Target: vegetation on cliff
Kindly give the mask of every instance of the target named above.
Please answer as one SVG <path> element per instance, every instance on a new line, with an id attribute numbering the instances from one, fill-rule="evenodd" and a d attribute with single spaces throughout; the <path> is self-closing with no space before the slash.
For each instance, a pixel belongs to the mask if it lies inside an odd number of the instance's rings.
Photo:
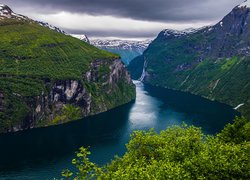
<path id="1" fill-rule="evenodd" d="M 185 91 L 211 99 L 226 103 L 234 107 L 241 105 L 238 109 L 244 116 L 250 118 L 250 60 L 249 43 L 250 27 L 249 14 L 250 8 L 244 7 L 235 7 L 225 18 L 215 25 L 210 27 L 206 27 L 191 31 L 182 31 L 166 30 L 162 31 L 154 41 L 150 44 L 148 49 L 144 52 L 143 56 L 135 59 L 128 68 L 131 72 L 134 78 L 138 78 L 138 69 L 141 73 L 142 66 L 146 60 L 144 82 L 157 86 L 178 90 Z M 141 65 L 141 68 L 136 67 Z"/>
<path id="2" fill-rule="evenodd" d="M 76 81 L 86 94 L 88 94 L 87 98 L 91 100 L 91 108 L 88 113 L 82 113 L 81 117 L 90 114 L 94 114 L 128 102 L 135 97 L 135 89 L 130 79 L 124 74 L 118 74 L 117 77 L 113 78 L 115 70 L 114 63 L 119 64 L 117 55 L 100 50 L 97 48 L 70 36 L 59 33 L 41 25 L 31 20 L 23 20 L 4 18 L 0 20 L 0 93 L 1 97 L 0 102 L 0 132 L 12 130 L 16 126 L 16 130 L 21 129 L 25 123 L 25 128 L 34 127 L 38 125 L 48 125 L 56 117 L 57 113 L 51 101 L 55 101 L 55 99 L 51 99 L 46 106 L 40 105 L 37 107 L 42 96 L 47 100 L 50 99 L 52 87 L 59 81 L 63 84 L 63 81 Z M 72 104 L 78 106 L 86 106 L 83 104 L 80 105 L 69 99 L 66 103 Z M 40 114 L 36 122 L 32 122 L 36 116 L 36 110 Z M 85 74 L 89 71 L 94 73 L 89 73 L 89 77 Z M 70 93 L 74 86 L 67 91 Z M 45 113 L 40 113 L 44 109 Z M 122 65 L 118 66 L 122 69 Z M 63 105 L 60 111 L 62 111 Z"/>

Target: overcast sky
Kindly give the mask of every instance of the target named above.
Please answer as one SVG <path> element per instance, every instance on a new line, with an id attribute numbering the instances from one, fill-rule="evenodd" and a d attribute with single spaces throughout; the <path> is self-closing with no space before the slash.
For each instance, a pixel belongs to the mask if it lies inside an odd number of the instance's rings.
<path id="1" fill-rule="evenodd" d="M 93 38 L 106 38 L 111 37 L 141 39 L 153 38 L 162 30 L 167 28 L 179 30 L 192 27 L 195 28 L 214 24 L 220 20 L 236 6 L 245 0 L 0 0 L 0 3 L 7 4 L 17 13 L 25 15 L 36 20 L 41 20 L 47 22 L 64 30 L 69 33 L 80 34 L 85 34 Z"/>

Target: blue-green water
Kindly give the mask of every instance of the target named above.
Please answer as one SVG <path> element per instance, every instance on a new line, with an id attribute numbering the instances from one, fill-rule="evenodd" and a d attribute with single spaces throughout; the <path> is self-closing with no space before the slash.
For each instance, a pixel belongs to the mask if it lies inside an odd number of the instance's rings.
<path id="1" fill-rule="evenodd" d="M 58 176 L 62 170 L 71 166 L 71 160 L 74 156 L 74 152 L 81 146 L 90 146 L 91 153 L 91 160 L 99 164 L 104 164 L 110 161 L 116 155 L 123 155 L 126 149 L 125 145 L 129 140 L 129 135 L 135 130 L 143 130 L 153 128 L 157 131 L 163 130 L 172 125 L 180 125 L 184 122 L 189 125 L 195 125 L 201 127 L 205 133 L 214 134 L 220 131 L 228 122 L 232 122 L 233 117 L 239 114 L 230 107 L 226 105 L 210 101 L 200 97 L 185 93 L 144 85 L 139 82 L 135 82 L 137 89 L 137 97 L 136 101 L 99 115 L 59 126 L 29 130 L 29 131 L 0 135 L 0 179 L 51 179 Z"/>

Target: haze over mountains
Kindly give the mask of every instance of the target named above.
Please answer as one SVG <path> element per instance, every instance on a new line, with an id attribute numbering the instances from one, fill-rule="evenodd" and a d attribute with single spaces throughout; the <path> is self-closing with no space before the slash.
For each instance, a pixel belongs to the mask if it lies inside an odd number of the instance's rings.
<path id="1" fill-rule="evenodd" d="M 90 43 L 95 46 L 99 48 L 110 52 L 115 53 L 120 55 L 123 62 L 127 65 L 129 64 L 131 60 L 140 55 L 145 51 L 148 46 L 152 41 L 150 40 L 139 41 L 127 40 L 108 40 L 93 39 Z"/>
<path id="2" fill-rule="evenodd" d="M 153 40 L 143 40 L 143 41 L 115 39 L 92 39 L 94 38 L 89 39 L 85 34 L 78 35 L 76 34 L 72 34 L 70 35 L 90 44 L 103 50 L 120 55 L 121 59 L 125 65 L 128 65 L 132 59 L 133 60 L 136 57 L 140 55 L 145 51 L 148 46 L 152 41 Z"/>

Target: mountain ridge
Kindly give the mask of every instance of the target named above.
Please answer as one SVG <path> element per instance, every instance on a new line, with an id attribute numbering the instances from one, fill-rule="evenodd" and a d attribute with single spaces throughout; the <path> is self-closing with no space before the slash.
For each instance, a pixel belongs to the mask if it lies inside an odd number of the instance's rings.
<path id="1" fill-rule="evenodd" d="M 148 46 L 150 44 L 151 40 L 145 40 L 141 41 L 129 40 L 112 39 L 108 40 L 92 39 L 91 41 L 90 39 L 90 43 L 96 47 L 100 48 L 100 49 L 108 51 L 120 55 L 123 62 L 127 65 L 129 64 L 132 59 L 142 54 Z"/>
<path id="2" fill-rule="evenodd" d="M 250 59 L 250 50 L 249 46 L 250 40 L 250 8 L 244 4 L 249 3 L 247 1 L 242 5 L 238 5 L 220 21 L 213 26 L 206 27 L 193 31 L 190 33 L 167 30 L 161 31 L 158 36 L 149 46 L 142 56 L 135 59 L 128 68 L 131 72 L 133 78 L 139 79 L 142 69 L 144 69 L 143 77 L 143 81 L 150 84 L 167 88 L 189 92 L 205 97 L 212 100 L 217 100 L 230 105 L 235 108 L 240 104 L 245 104 L 237 108 L 246 116 L 250 117 L 250 67 L 249 63 Z M 132 73 L 137 72 L 137 74 Z"/>

